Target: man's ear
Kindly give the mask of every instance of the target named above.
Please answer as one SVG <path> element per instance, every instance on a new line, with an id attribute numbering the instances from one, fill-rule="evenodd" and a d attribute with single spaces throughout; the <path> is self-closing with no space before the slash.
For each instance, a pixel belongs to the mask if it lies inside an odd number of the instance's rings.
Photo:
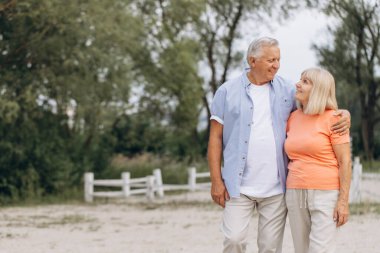
<path id="1" fill-rule="evenodd" d="M 248 63 L 250 67 L 254 67 L 255 65 L 256 60 L 255 57 L 251 56 L 249 56 L 248 59 Z"/>

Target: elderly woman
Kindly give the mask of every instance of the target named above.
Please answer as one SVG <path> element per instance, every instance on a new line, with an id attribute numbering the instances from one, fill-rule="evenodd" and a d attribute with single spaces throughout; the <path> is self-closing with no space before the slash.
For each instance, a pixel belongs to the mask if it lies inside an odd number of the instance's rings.
<path id="1" fill-rule="evenodd" d="M 304 71 L 301 76 L 301 80 L 296 84 L 296 97 L 298 109 L 291 114 L 287 124 L 287 138 L 285 142 L 285 150 L 289 158 L 286 199 L 291 230 L 295 249 L 295 253 L 320 253 L 335 252 L 335 239 L 337 228 L 347 222 L 349 213 L 349 191 L 351 175 L 350 142 L 348 131 L 345 135 L 334 134 L 331 130 L 331 126 L 340 119 L 333 114 L 337 108 L 335 93 L 335 84 L 333 76 L 326 70 L 318 68 L 312 68 Z"/>

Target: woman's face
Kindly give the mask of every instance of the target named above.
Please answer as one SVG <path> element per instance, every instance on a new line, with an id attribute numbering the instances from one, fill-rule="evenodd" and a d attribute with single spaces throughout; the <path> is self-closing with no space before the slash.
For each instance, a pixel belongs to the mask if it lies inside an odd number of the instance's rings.
<path id="1" fill-rule="evenodd" d="M 313 86 L 312 82 L 308 79 L 303 76 L 301 76 L 301 78 L 296 84 L 296 93 L 295 98 L 305 106 L 307 103 L 309 99 L 310 93 Z"/>

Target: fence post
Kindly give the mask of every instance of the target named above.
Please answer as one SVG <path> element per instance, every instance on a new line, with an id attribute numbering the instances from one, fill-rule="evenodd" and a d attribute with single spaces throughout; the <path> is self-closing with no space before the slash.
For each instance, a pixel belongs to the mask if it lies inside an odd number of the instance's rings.
<path id="1" fill-rule="evenodd" d="M 156 191 L 159 197 L 164 197 L 164 194 L 163 183 L 161 169 L 157 168 L 158 169 L 154 169 L 153 174 L 153 175 L 155 179 L 155 183 Z"/>
<path id="2" fill-rule="evenodd" d="M 361 201 L 361 191 L 362 171 L 362 166 L 360 162 L 360 158 L 355 156 L 353 165 L 352 178 L 350 192 L 350 203 L 360 203 Z"/>
<path id="3" fill-rule="evenodd" d="M 147 188 L 146 195 L 149 201 L 153 200 L 154 198 L 154 176 L 147 176 L 146 179 Z"/>
<path id="4" fill-rule="evenodd" d="M 188 186 L 190 191 L 195 191 L 196 187 L 196 168 L 194 167 L 192 167 L 188 169 Z"/>
<path id="5" fill-rule="evenodd" d="M 84 194 L 85 202 L 93 202 L 94 182 L 94 173 L 90 172 L 86 172 L 84 178 Z"/>
<path id="6" fill-rule="evenodd" d="M 125 197 L 129 197 L 130 195 L 130 172 L 123 172 L 122 175 L 122 186 L 123 196 Z"/>

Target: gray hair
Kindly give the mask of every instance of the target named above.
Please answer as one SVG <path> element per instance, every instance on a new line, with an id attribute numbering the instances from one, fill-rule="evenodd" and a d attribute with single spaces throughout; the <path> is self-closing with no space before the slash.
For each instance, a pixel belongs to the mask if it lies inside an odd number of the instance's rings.
<path id="1" fill-rule="evenodd" d="M 247 53 L 247 62 L 249 62 L 249 57 L 260 57 L 261 52 L 262 48 L 267 46 L 268 47 L 276 46 L 277 47 L 279 46 L 279 42 L 276 39 L 268 37 L 262 37 L 258 39 L 253 41 L 249 46 Z"/>

